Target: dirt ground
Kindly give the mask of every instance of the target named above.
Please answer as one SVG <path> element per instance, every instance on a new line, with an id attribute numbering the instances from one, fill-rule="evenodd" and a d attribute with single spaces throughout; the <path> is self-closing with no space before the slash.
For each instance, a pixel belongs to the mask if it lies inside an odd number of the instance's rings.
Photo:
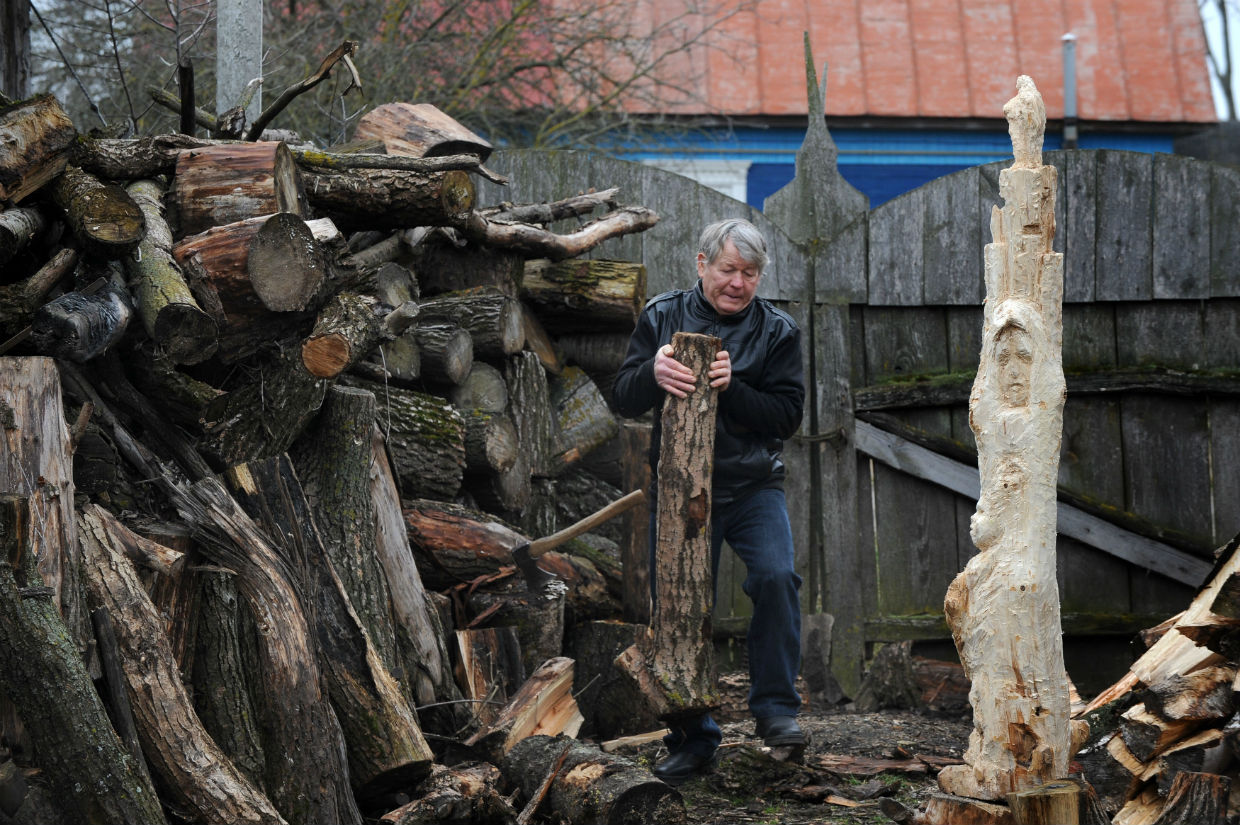
<path id="1" fill-rule="evenodd" d="M 774 825 L 850 825 L 892 822 L 879 808 L 881 798 L 889 796 L 912 810 L 920 807 L 925 796 L 936 791 L 936 767 L 961 759 L 972 724 L 968 716 L 900 710 L 860 713 L 837 710 L 822 712 L 812 710 L 799 716 L 801 724 L 811 737 L 800 764 L 779 761 L 754 735 L 754 722 L 737 716 L 720 720 L 724 733 L 718 768 L 711 774 L 690 780 L 679 788 L 685 802 L 688 825 L 736 825 L 740 823 L 767 823 Z M 659 741 L 625 751 L 626 755 L 650 767 L 667 753 Z M 889 760 L 884 771 L 876 764 L 858 765 L 856 760 Z M 853 767 L 843 767 L 850 757 Z"/>

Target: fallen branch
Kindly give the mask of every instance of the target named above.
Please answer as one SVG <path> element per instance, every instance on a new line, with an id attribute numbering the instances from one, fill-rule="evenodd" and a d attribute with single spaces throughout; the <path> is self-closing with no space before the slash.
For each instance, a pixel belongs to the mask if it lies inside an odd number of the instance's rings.
<path id="1" fill-rule="evenodd" d="M 530 224 L 500 221 L 476 212 L 470 213 L 463 228 L 467 237 L 489 246 L 517 251 L 529 257 L 545 257 L 556 260 L 582 255 L 608 239 L 647 230 L 653 227 L 659 219 L 656 213 L 644 207 L 633 206 L 620 209 L 593 222 L 570 234 L 560 235 Z"/>

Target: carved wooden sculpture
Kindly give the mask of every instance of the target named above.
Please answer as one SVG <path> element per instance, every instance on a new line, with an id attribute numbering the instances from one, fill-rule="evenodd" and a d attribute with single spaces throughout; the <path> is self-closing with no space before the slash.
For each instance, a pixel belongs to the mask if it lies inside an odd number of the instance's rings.
<path id="1" fill-rule="evenodd" d="M 950 794 L 989 800 L 1066 776 L 1073 748 L 1069 715 L 1069 687 L 1063 661 L 1059 603 L 1055 570 L 1056 492 L 1065 387 L 1061 361 L 1063 257 L 1052 251 L 1056 169 L 1040 162 L 1046 110 L 1031 79 L 1021 76 L 1018 95 L 1005 105 L 1016 163 L 999 176 L 1004 207 L 992 210 L 992 241 L 985 249 L 986 300 L 981 361 L 970 399 L 970 422 L 978 445 L 981 493 L 970 534 L 980 551 L 950 585 L 944 607 L 964 668 L 970 677 L 974 724 L 964 765 L 948 767 L 940 773 L 940 786 Z"/>

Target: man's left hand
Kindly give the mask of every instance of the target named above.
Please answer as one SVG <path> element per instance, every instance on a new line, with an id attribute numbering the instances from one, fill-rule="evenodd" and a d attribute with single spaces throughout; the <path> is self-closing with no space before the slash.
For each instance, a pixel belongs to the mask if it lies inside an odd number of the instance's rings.
<path id="1" fill-rule="evenodd" d="M 720 391 L 726 390 L 729 386 L 732 373 L 732 369 L 729 352 L 725 351 L 719 351 L 710 365 L 708 376 L 710 380 L 710 386 Z"/>

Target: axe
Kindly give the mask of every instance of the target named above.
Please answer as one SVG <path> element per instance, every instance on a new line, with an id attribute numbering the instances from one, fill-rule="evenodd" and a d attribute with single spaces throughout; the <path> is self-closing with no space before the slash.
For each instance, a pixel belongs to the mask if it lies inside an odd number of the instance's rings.
<path id="1" fill-rule="evenodd" d="M 601 509 L 571 525 L 546 537 L 521 543 L 512 552 L 513 561 L 526 579 L 527 585 L 531 591 L 537 590 L 556 577 L 538 566 L 536 561 L 547 552 L 642 503 L 646 499 L 643 490 L 638 489 L 607 505 Z"/>

